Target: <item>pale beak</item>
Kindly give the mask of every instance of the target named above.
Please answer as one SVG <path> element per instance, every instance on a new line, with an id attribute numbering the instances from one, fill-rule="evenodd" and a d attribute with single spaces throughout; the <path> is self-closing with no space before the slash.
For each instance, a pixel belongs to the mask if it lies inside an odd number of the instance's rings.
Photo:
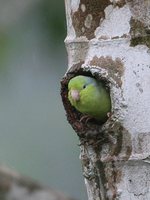
<path id="1" fill-rule="evenodd" d="M 79 91 L 77 90 L 71 90 L 70 93 L 71 96 L 74 101 L 79 101 L 80 99 Z"/>

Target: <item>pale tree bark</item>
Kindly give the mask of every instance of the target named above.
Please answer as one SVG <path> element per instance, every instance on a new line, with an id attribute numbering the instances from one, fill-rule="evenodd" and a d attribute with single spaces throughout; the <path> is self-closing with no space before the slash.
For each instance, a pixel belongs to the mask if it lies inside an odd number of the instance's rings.
<path id="1" fill-rule="evenodd" d="M 81 153 L 80 156 L 83 168 L 83 172 L 89 200 L 150 200 L 150 48 L 150 0 L 65 0 L 67 24 L 67 36 L 65 41 L 68 54 L 68 69 L 62 81 L 61 93 L 68 120 L 79 136 Z M 67 97 L 67 85 L 69 80 L 79 74 L 94 76 L 98 81 L 103 81 L 110 91 L 112 107 L 111 114 L 108 119 L 104 124 L 100 124 L 94 121 L 89 121 L 86 123 L 81 120 L 82 114 L 76 111 L 70 104 Z"/>

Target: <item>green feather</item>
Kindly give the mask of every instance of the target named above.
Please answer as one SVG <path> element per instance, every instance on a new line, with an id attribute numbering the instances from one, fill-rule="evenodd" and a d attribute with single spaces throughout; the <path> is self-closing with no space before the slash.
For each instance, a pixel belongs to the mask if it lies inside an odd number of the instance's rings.
<path id="1" fill-rule="evenodd" d="M 101 121 L 105 121 L 107 118 L 107 114 L 110 112 L 111 108 L 111 101 L 110 96 L 108 91 L 103 84 L 104 83 L 99 82 L 95 79 L 91 77 L 79 75 L 73 78 L 69 81 L 68 88 L 68 98 L 72 106 L 82 113 L 90 116 L 96 119 Z M 77 91 L 79 95 L 79 99 L 77 100 L 73 97 L 72 92 L 73 91 Z"/>

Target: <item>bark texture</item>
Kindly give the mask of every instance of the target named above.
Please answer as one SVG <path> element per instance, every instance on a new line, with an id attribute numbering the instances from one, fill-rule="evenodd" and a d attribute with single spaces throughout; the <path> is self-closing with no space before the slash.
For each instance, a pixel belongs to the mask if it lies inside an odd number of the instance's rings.
<path id="1" fill-rule="evenodd" d="M 68 69 L 62 81 L 62 86 L 61 93 L 68 120 L 77 133 L 80 139 L 81 159 L 89 200 L 150 200 L 150 120 L 149 116 L 150 110 L 150 24 L 150 0 L 66 0 L 67 36 L 65 41 L 68 54 Z M 70 104 L 67 97 L 67 85 L 69 80 L 79 74 L 94 76 L 97 79 L 104 82 L 110 91 L 112 105 L 112 109 L 110 117 L 104 124 L 100 124 L 94 121 L 85 122 L 81 121 L 82 113 L 77 112 Z"/>

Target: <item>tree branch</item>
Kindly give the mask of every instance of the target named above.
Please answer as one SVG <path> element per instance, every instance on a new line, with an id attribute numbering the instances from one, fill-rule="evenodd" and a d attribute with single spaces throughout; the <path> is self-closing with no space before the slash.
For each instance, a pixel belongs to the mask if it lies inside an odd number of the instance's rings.
<path id="1" fill-rule="evenodd" d="M 6 167 L 2 166 L 0 166 L 0 199 L 3 200 L 14 200 L 12 199 L 19 200 L 64 200 L 74 200 L 71 198 L 67 197 L 62 193 L 57 191 L 41 185 L 35 181 L 34 181 L 30 178 L 25 177 L 14 171 Z"/>

